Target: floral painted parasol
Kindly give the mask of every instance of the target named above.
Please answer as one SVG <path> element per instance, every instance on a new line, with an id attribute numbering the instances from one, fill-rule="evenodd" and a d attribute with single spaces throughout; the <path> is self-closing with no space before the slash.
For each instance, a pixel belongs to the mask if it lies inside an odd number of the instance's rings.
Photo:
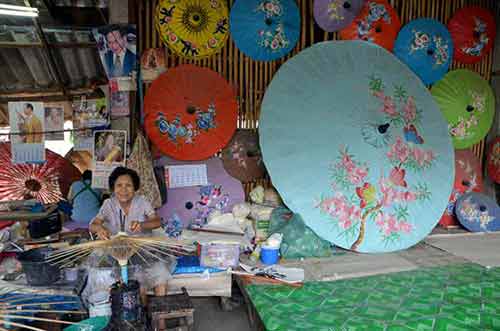
<path id="1" fill-rule="evenodd" d="M 394 56 L 379 46 L 359 41 L 321 42 L 303 51 L 282 66 L 268 88 L 264 97 L 259 125 L 260 141 L 264 160 L 272 181 L 288 207 L 302 216 L 307 225 L 319 235 L 339 246 L 361 252 L 380 252 L 404 249 L 422 240 L 435 226 L 446 208 L 453 184 L 454 173 L 453 150 L 445 121 L 431 95 L 415 74 Z"/>
<path id="2" fill-rule="evenodd" d="M 159 0 L 155 15 L 156 27 L 163 41 L 173 52 L 182 57 L 192 59 L 199 59 L 211 56 L 219 52 L 226 42 L 229 34 L 228 29 L 228 9 L 225 1 L 221 0 L 207 0 L 203 1 L 195 0 Z"/>
<path id="3" fill-rule="evenodd" d="M 234 88 L 220 75 L 212 70 L 191 65 L 180 65 L 160 75 L 153 83 L 146 94 L 144 103 L 145 113 L 145 127 L 147 135 L 161 152 L 179 160 L 201 160 L 211 157 L 228 143 L 236 129 L 237 115 L 237 104 Z"/>
<path id="4" fill-rule="evenodd" d="M 487 81 L 478 74 L 472 71 L 465 69 L 459 69 L 447 73 L 442 80 L 438 81 L 432 88 L 431 92 L 442 112 L 449 124 L 449 132 L 453 139 L 453 144 L 456 149 L 464 149 L 480 142 L 487 134 L 493 122 L 495 110 L 495 100 L 492 88 Z"/>
<path id="5" fill-rule="evenodd" d="M 295 46 L 298 41 L 300 33 L 300 15 L 298 7 L 295 0 L 237 0 L 231 9 L 230 18 L 230 25 L 231 35 L 238 49 L 251 58 L 258 61 L 270 61 L 278 59 L 288 54 Z"/>

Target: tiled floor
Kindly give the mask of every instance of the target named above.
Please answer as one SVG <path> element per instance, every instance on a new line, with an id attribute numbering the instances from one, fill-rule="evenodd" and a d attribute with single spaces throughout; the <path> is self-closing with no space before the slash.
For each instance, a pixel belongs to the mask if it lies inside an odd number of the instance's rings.
<path id="1" fill-rule="evenodd" d="M 331 282 L 315 282 L 307 283 L 301 288 L 293 288 L 282 286 L 249 286 L 248 292 L 268 331 L 280 330 L 351 331 L 403 331 L 407 330 L 430 331 L 483 331 L 500 330 L 500 268 L 488 269 L 471 263 L 418 269 L 404 272 Z"/>

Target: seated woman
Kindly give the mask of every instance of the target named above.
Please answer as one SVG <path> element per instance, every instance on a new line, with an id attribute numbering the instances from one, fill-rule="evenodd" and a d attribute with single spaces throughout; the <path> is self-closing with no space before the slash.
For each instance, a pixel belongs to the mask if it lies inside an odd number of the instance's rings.
<path id="1" fill-rule="evenodd" d="M 146 234 L 161 226 L 161 220 L 156 214 L 150 203 L 142 196 L 136 194 L 140 186 L 140 179 L 138 175 L 134 170 L 123 167 L 117 167 L 112 172 L 109 178 L 109 188 L 113 193 L 109 199 L 105 200 L 99 212 L 91 223 L 90 227 L 90 231 L 96 234 L 101 239 L 108 239 L 112 236 L 120 232 L 121 220 L 124 224 L 124 231 L 130 234 Z"/>
<path id="2" fill-rule="evenodd" d="M 68 195 L 68 199 L 72 205 L 71 221 L 64 224 L 65 228 L 72 230 L 79 228 L 88 228 L 90 222 L 97 214 L 101 205 L 102 190 L 91 188 L 92 173 L 89 169 L 82 173 L 81 179 L 72 183 Z"/>

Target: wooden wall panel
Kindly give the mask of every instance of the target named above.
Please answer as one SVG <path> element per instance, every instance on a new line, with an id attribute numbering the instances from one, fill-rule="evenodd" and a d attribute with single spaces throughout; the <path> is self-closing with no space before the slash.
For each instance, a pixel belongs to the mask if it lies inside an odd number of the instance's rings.
<path id="1" fill-rule="evenodd" d="M 171 67 L 185 63 L 192 63 L 204 67 L 208 67 L 218 72 L 223 76 L 237 89 L 239 107 L 238 128 L 257 129 L 260 107 L 265 90 L 279 66 L 291 57 L 316 42 L 339 39 L 338 33 L 326 33 L 315 24 L 313 17 L 313 0 L 297 0 L 301 13 L 301 34 L 297 45 L 287 57 L 270 63 L 254 61 L 243 54 L 238 50 L 230 36 L 227 43 L 220 53 L 209 59 L 197 61 L 184 60 L 170 53 L 167 58 L 167 67 Z M 434 18 L 446 24 L 456 10 L 468 5 L 478 5 L 496 11 L 496 0 L 388 0 L 399 14 L 403 25 L 413 19 L 423 17 Z M 154 25 L 154 14 L 158 0 L 136 0 L 138 23 L 139 50 L 154 47 L 164 47 Z M 465 65 L 453 62 L 451 69 L 462 68 L 467 68 L 479 73 L 489 81 L 491 77 L 493 56 L 491 52 L 482 62 L 472 65 Z M 485 142 L 483 141 L 473 147 L 474 152 L 482 161 L 484 154 Z M 228 0 L 229 8 L 235 0 Z"/>

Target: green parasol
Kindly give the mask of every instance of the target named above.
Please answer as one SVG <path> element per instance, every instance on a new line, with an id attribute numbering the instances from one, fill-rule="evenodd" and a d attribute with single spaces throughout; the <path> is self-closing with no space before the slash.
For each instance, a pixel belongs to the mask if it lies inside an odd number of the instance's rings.
<path id="1" fill-rule="evenodd" d="M 493 92 L 488 82 L 478 74 L 469 70 L 463 69 L 459 69 L 447 73 L 444 78 L 436 83 L 433 87 L 431 92 L 448 122 L 449 133 L 452 137 L 454 147 L 457 149 L 466 149 L 479 142 L 486 136 L 493 122 L 495 108 L 495 101 Z"/>

